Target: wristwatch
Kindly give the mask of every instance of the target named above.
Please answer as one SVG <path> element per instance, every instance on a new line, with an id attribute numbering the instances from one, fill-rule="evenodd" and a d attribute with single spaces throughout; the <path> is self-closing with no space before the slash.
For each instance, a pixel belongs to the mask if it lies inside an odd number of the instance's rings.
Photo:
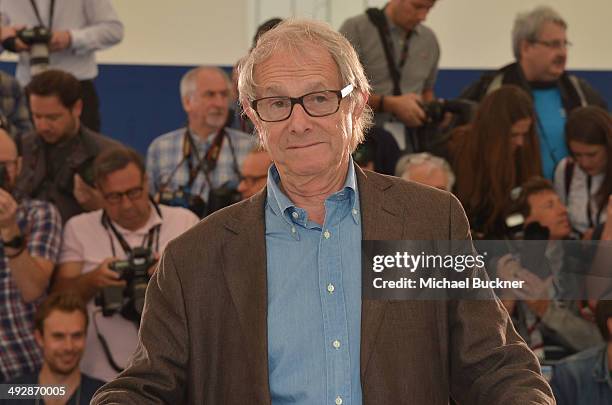
<path id="1" fill-rule="evenodd" d="M 14 249 L 20 249 L 24 247 L 25 243 L 25 238 L 20 234 L 15 236 L 9 241 L 2 241 L 4 247 L 8 247 Z"/>

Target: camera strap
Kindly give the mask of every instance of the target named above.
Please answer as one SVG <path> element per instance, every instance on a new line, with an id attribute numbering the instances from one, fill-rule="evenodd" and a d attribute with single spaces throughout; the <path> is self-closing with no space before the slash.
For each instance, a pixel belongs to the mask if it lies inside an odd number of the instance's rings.
<path id="1" fill-rule="evenodd" d="M 386 59 L 390 75 L 393 82 L 393 95 L 401 95 L 400 81 L 401 79 L 401 70 L 405 65 L 408 55 L 408 46 L 409 40 L 412 34 L 412 31 L 407 32 L 405 38 L 401 52 L 399 61 L 396 63 L 393 50 L 393 44 L 389 26 L 383 9 L 373 8 L 368 8 L 366 13 L 371 22 L 375 25 L 379 33 Z"/>
<path id="2" fill-rule="evenodd" d="M 40 12 L 36 3 L 36 0 L 30 0 L 30 2 L 34 11 L 36 17 L 40 26 L 45 26 L 44 22 L 43 22 L 41 17 Z M 50 0 L 49 21 L 48 25 L 46 26 L 49 30 L 50 31 L 52 30 L 52 26 L 55 6 L 55 0 Z"/>
<path id="3" fill-rule="evenodd" d="M 111 246 L 112 256 L 117 257 L 113 238 L 113 234 L 119 243 L 126 256 L 129 256 L 133 250 L 132 248 L 121 234 L 116 228 L 105 212 L 103 212 L 101 221 L 103 226 L 107 232 Z M 144 237 L 141 245 L 143 248 L 146 244 L 147 248 L 152 251 L 153 243 L 155 243 L 155 248 L 154 252 L 159 252 L 159 241 L 161 228 L 161 224 L 157 224 L 149 229 L 148 233 Z M 152 203 L 161 219 L 162 217 L 161 212 L 157 204 L 153 202 Z"/>
<path id="4" fill-rule="evenodd" d="M 192 138 L 188 128 L 187 128 L 184 135 L 183 148 L 183 159 L 187 162 L 189 173 L 189 181 L 186 187 L 190 190 L 199 172 L 203 172 L 207 183 L 212 190 L 213 186 L 210 177 L 210 173 L 215 169 L 221 153 L 221 149 L 225 138 L 227 138 L 233 162 L 232 167 L 238 177 L 240 174 L 236 156 L 231 137 L 227 135 L 225 128 L 222 128 L 216 135 L 211 145 L 206 152 L 203 160 L 198 150 L 197 146 Z M 193 154 L 198 164 L 194 166 L 192 156 Z"/>

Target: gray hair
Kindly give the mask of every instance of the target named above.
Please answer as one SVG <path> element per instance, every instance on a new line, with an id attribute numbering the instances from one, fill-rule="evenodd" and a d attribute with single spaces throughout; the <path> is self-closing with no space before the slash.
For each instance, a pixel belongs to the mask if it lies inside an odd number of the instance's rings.
<path id="1" fill-rule="evenodd" d="M 407 171 L 409 177 L 410 170 L 414 167 L 424 165 L 429 167 L 429 174 L 435 169 L 440 169 L 446 174 L 448 178 L 447 191 L 450 191 L 454 185 L 455 181 L 455 176 L 448 162 L 444 159 L 430 154 L 426 152 L 422 153 L 418 153 L 405 155 L 401 158 L 399 160 L 396 165 L 396 169 L 395 173 L 397 177 L 402 177 Z"/>
<path id="2" fill-rule="evenodd" d="M 244 111 L 251 110 L 250 102 L 256 98 L 256 88 L 257 84 L 254 77 L 255 66 L 262 63 L 273 55 L 277 50 L 285 50 L 294 54 L 300 54 L 303 50 L 303 45 L 314 44 L 322 47 L 328 51 L 338 67 L 342 85 L 352 84 L 355 88 L 348 97 L 353 107 L 363 94 L 370 95 L 370 86 L 356 52 L 344 36 L 331 28 L 327 23 L 305 19 L 289 19 L 282 22 L 273 29 L 262 35 L 248 56 L 241 62 L 238 85 L 241 103 Z M 363 141 L 365 130 L 371 125 L 373 113 L 366 103 L 364 110 L 359 119 L 354 125 L 350 147 L 351 152 Z"/>
<path id="3" fill-rule="evenodd" d="M 538 36 L 543 25 L 548 22 L 551 22 L 559 25 L 567 30 L 567 24 L 560 14 L 550 7 L 546 6 L 540 6 L 528 12 L 519 13 L 515 19 L 512 34 L 513 53 L 517 61 L 520 59 L 520 50 L 522 41 L 533 42 L 538 40 Z"/>
<path id="4" fill-rule="evenodd" d="M 231 89 L 231 82 L 229 77 L 227 73 L 222 69 L 216 66 L 200 66 L 191 69 L 184 74 L 181 79 L 180 84 L 180 91 L 181 99 L 185 98 L 190 97 L 195 93 L 196 89 L 196 81 L 198 76 L 201 72 L 208 71 L 217 72 L 223 77 L 227 84 L 229 89 Z"/>

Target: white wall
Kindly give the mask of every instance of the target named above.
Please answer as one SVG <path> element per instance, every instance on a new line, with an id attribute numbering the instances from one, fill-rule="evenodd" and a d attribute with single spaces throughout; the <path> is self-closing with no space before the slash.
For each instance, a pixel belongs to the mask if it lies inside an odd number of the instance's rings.
<path id="1" fill-rule="evenodd" d="M 126 27 L 125 40 L 121 45 L 97 54 L 101 63 L 185 65 L 206 64 L 232 65 L 248 48 L 257 24 L 271 17 L 285 17 L 294 14 L 328 20 L 336 29 L 348 17 L 362 12 L 367 6 L 385 4 L 380 0 L 113 0 L 114 4 Z M 426 23 L 437 33 L 442 49 L 441 68 L 487 68 L 499 66 L 512 60 L 510 32 L 516 12 L 530 9 L 542 2 L 530 0 L 438 0 Z M 570 69 L 599 69 L 612 70 L 612 23 L 612 0 L 549 0 L 548 3 L 557 9 L 569 24 L 568 39 L 575 44 L 570 51 L 569 65 Z"/>

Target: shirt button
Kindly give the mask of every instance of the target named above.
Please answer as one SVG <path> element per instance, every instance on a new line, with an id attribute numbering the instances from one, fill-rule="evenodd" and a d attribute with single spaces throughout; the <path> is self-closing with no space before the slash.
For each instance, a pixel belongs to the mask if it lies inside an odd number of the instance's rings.
<path id="1" fill-rule="evenodd" d="M 353 215 L 357 215 L 358 214 L 358 210 L 356 209 L 352 209 L 352 213 Z"/>
<path id="2" fill-rule="evenodd" d="M 339 396 L 337 396 L 335 400 L 335 404 L 338 405 L 342 405 L 343 401 L 341 397 Z"/>
<path id="3" fill-rule="evenodd" d="M 292 216 L 294 219 L 298 219 L 299 215 L 298 213 L 294 211 L 292 214 Z"/>
<path id="4" fill-rule="evenodd" d="M 327 290 L 330 294 L 334 292 L 335 288 L 335 286 L 334 285 L 330 283 L 329 285 L 328 283 Z"/>
<path id="5" fill-rule="evenodd" d="M 334 340 L 332 343 L 332 344 L 335 349 L 339 349 L 341 345 L 340 341 L 338 340 Z"/>
<path id="6" fill-rule="evenodd" d="M 296 233 L 296 229 L 293 225 L 291 228 L 291 232 L 295 234 Z"/>
<path id="7" fill-rule="evenodd" d="M 329 230 L 325 230 L 324 234 L 323 235 L 325 239 L 329 239 L 331 236 L 331 232 L 330 234 Z"/>

